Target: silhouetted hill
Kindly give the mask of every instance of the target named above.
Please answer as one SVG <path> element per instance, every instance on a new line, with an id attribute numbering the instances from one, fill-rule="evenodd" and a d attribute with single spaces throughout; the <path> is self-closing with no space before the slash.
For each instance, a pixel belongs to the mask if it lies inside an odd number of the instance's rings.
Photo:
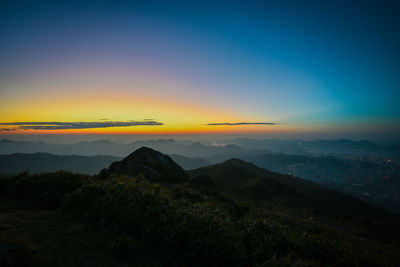
<path id="1" fill-rule="evenodd" d="M 27 170 L 31 173 L 37 173 L 50 172 L 59 170 L 63 170 L 87 174 L 95 174 L 97 173 L 106 166 L 120 159 L 119 157 L 107 156 L 90 156 L 67 155 L 63 156 L 44 153 L 35 153 L 31 154 L 15 153 L 16 154 L 4 155 L 0 155 L 0 174 L 15 174 Z"/>
<path id="2" fill-rule="evenodd" d="M 366 218 L 392 218 L 392 215 L 386 212 L 350 196 L 328 189 L 325 187 L 303 179 L 288 175 L 284 175 L 272 172 L 268 170 L 260 168 L 251 163 L 236 159 L 232 159 L 222 163 L 209 166 L 190 171 L 191 176 L 195 176 L 201 174 L 209 176 L 214 184 L 220 189 L 224 191 L 235 195 L 247 200 L 252 200 L 258 202 L 272 202 L 285 205 L 294 208 L 298 207 L 305 208 L 311 208 L 317 212 L 323 212 L 332 213 L 348 216 L 360 216 Z"/>
<path id="3" fill-rule="evenodd" d="M 187 180 L 187 175 L 183 169 L 168 156 L 161 153 L 150 148 L 144 147 L 138 149 L 122 160 L 111 164 L 109 168 L 101 171 L 100 176 L 105 177 L 112 175 L 123 175 L 132 176 L 143 175 L 151 181 L 168 182 L 178 182 Z"/>

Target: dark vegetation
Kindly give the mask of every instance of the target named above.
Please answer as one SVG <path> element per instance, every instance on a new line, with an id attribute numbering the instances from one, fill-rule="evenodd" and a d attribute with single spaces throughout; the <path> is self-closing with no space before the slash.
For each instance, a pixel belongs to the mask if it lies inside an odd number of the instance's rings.
<path id="1" fill-rule="evenodd" d="M 163 178 L 155 183 L 148 180 L 145 173 L 134 176 L 109 173 L 100 177 L 61 172 L 32 175 L 25 173 L 0 179 L 0 266 L 72 266 L 113 266 L 125 264 L 135 266 L 396 266 L 400 264 L 398 236 L 396 228 L 398 221 L 397 217 L 356 200 L 293 177 L 280 175 L 261 169 L 242 161 L 232 160 L 224 163 L 196 170 L 188 174 L 189 180 L 175 182 L 167 177 L 171 170 L 163 172 Z M 3 222 L 13 222 L 16 216 L 24 216 L 25 230 L 20 233 Z M 162 154 L 151 153 L 142 166 L 158 172 L 162 171 L 151 159 Z M 163 165 L 164 170 L 176 165 Z"/>

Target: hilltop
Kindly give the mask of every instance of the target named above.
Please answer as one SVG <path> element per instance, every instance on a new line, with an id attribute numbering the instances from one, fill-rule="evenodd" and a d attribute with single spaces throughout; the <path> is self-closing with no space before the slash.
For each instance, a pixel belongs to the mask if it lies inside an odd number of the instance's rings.
<path id="1" fill-rule="evenodd" d="M 122 160 L 120 161 L 113 162 L 108 169 L 103 169 L 99 175 L 104 178 L 114 175 L 117 176 L 121 175 L 134 176 L 142 175 L 151 181 L 165 182 L 170 181 L 181 182 L 187 180 L 187 173 L 167 155 L 161 153 L 150 148 L 145 147 L 141 147 Z"/>

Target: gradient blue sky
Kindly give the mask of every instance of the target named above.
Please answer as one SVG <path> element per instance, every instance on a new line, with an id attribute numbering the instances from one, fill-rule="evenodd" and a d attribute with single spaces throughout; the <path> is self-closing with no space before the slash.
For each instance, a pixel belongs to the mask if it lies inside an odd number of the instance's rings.
<path id="1" fill-rule="evenodd" d="M 60 109 L 67 96 L 79 99 L 82 94 L 92 95 L 105 94 L 104 99 L 93 100 L 99 107 L 109 98 L 108 94 L 125 95 L 135 100 L 150 101 L 152 95 L 168 100 L 164 109 L 151 112 L 137 109 L 131 114 L 140 114 L 136 121 L 148 116 L 163 123 L 167 132 L 203 132 L 206 123 L 273 122 L 276 126 L 251 126 L 251 132 L 268 134 L 273 127 L 276 134 L 294 134 L 319 133 L 321 138 L 334 133 L 341 137 L 356 138 L 359 133 L 392 138 L 400 135 L 400 62 L 399 5 L 394 1 L 322 1 L 145 1 L 141 2 L 115 1 L 53 1 L 49 2 L 31 1 L 2 1 L 0 5 L 0 102 L 1 122 L 20 121 L 91 121 L 105 117 L 115 121 L 129 119 L 120 115 L 122 111 L 98 112 L 79 107 L 80 111 L 96 114 L 91 117 L 68 116 L 65 111 L 51 109 L 39 101 L 60 102 Z M 183 119 L 178 116 L 185 108 L 173 109 L 182 102 L 198 108 Z M 28 117 L 34 108 L 49 109 L 50 116 L 41 115 L 46 111 L 37 112 L 37 117 Z M 236 126 L 225 126 L 222 132 L 236 133 Z M 215 110 L 217 121 L 213 120 L 213 115 L 206 112 L 201 120 L 202 110 Z M 247 126 L 241 126 L 240 133 L 246 133 Z"/>

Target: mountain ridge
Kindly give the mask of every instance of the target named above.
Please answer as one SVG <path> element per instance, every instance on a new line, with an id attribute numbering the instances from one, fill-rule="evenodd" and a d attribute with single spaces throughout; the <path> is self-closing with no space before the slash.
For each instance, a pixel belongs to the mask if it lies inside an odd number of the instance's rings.
<path id="1" fill-rule="evenodd" d="M 120 161 L 114 162 L 110 165 L 108 169 L 103 169 L 99 174 L 100 177 L 105 178 L 112 175 L 125 175 L 132 176 L 143 175 L 147 177 L 152 181 L 158 181 L 179 182 L 187 180 L 187 175 L 183 169 L 168 156 L 148 147 L 141 147 Z"/>

